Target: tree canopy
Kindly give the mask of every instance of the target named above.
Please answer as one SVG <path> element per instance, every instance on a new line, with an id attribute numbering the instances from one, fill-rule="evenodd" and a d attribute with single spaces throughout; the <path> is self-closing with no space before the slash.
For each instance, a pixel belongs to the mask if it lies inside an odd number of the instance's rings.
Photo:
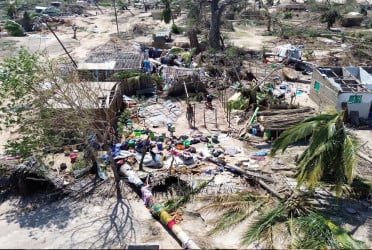
<path id="1" fill-rule="evenodd" d="M 17 57 L 6 59 L 0 66 L 2 73 L 0 77 L 1 117 L 1 127 L 9 129 L 13 128 L 18 135 L 16 139 L 8 142 L 7 148 L 10 153 L 24 157 L 28 156 L 36 152 L 43 153 L 60 149 L 64 144 L 84 144 L 89 135 L 93 134 L 103 137 L 107 132 L 101 127 L 111 126 L 108 111 L 103 108 L 101 96 L 104 96 L 105 89 L 98 85 L 92 86 L 92 83 L 80 81 L 75 69 L 61 58 L 53 60 L 42 54 L 33 54 L 22 48 Z M 97 117 L 97 110 L 101 111 L 104 115 Z"/>

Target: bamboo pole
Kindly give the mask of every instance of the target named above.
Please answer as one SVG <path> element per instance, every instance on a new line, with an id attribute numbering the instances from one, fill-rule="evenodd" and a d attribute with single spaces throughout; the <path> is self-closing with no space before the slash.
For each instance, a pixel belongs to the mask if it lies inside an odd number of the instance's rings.
<path id="1" fill-rule="evenodd" d="M 117 16 L 116 1 L 116 0 L 113 1 L 114 5 L 114 9 L 115 19 L 117 31 L 117 35 L 119 35 L 118 19 Z"/>

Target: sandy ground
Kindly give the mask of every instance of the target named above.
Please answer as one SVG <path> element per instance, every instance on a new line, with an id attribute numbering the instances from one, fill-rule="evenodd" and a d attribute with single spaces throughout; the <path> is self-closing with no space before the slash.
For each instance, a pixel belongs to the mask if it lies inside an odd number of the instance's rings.
<path id="1" fill-rule="evenodd" d="M 70 202 L 62 201 L 34 209 L 28 206 L 18 212 L 15 208 L 24 206 L 21 200 L 16 199 L 4 201 L 0 205 L 0 248 L 115 248 L 124 247 L 130 244 L 159 244 L 162 249 L 181 249 L 180 245 L 159 222 L 153 219 L 141 200 L 129 190 L 125 189 L 126 197 L 123 203 L 117 203 L 116 199 L 110 196 L 102 198 L 101 196 L 82 202 Z M 77 40 L 72 39 L 73 32 L 70 26 L 58 27 L 56 32 L 74 59 L 78 62 L 84 59 L 90 50 L 109 41 L 116 32 L 113 9 L 103 8 L 104 14 L 95 15 L 96 10 L 92 9 L 88 18 L 76 17 L 72 18 L 78 27 Z M 184 220 L 181 226 L 199 245 L 208 248 L 239 248 L 240 236 L 247 224 L 242 223 L 232 230 L 216 236 L 207 236 L 206 232 L 212 227 L 211 223 L 205 223 L 214 217 L 205 213 L 202 218 L 185 213 Z M 58 42 L 50 32 L 42 32 L 29 37 L 19 38 L 0 38 L 15 42 L 14 46 L 19 47 L 24 46 L 33 51 L 47 51 L 50 56 L 57 57 L 65 54 Z M 233 44 L 252 49 L 262 49 L 262 43 L 272 38 L 259 36 L 264 28 L 251 28 L 244 30 L 238 30 L 234 33 L 229 34 Z M 136 17 L 125 11 L 119 13 L 119 32 L 129 33 L 132 23 L 149 23 L 150 18 L 148 13 L 142 13 L 138 10 L 132 10 Z M 372 241 L 367 235 L 372 226 L 364 225 L 356 230 L 355 236 L 361 240 Z M 182 115 L 176 123 L 177 131 L 185 133 L 192 132 L 187 126 L 186 118 Z M 305 105 L 318 107 L 304 94 L 296 97 L 296 102 L 300 102 Z M 372 131 L 360 131 L 361 138 L 371 147 Z M 6 140 L 12 136 L 10 131 L 1 131 L 0 151 L 2 151 Z M 217 130 L 212 127 L 205 128 L 198 126 L 201 132 L 209 134 L 213 133 Z M 188 205 L 185 210 L 194 211 L 200 204 L 195 202 Z M 150 33 L 135 39 L 142 41 L 152 41 Z M 228 144 L 243 148 L 242 142 L 231 139 Z M 167 27 L 164 23 L 157 21 L 151 21 L 156 28 Z M 59 161 L 69 161 L 63 156 L 57 156 Z M 165 132 L 166 128 L 160 128 L 155 131 L 159 133 Z M 14 52 L 9 51 L 1 55 L 5 56 Z"/>

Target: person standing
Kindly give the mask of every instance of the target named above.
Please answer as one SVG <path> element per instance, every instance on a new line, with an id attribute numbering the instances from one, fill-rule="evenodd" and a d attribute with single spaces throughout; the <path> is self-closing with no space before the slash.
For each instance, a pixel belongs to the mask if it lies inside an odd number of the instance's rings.
<path id="1" fill-rule="evenodd" d="M 149 60 L 148 61 L 148 57 L 145 57 L 144 61 L 143 59 L 143 69 L 144 73 L 146 73 L 150 74 L 152 70 L 151 68 L 151 64 Z"/>
<path id="2" fill-rule="evenodd" d="M 192 106 L 189 102 L 187 105 L 186 117 L 188 121 L 190 127 L 192 127 L 192 122 L 194 118 L 194 111 Z"/>

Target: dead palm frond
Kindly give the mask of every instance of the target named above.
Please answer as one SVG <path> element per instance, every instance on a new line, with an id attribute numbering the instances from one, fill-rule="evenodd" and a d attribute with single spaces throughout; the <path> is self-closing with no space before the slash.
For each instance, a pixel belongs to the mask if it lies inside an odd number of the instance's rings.
<path id="1" fill-rule="evenodd" d="M 260 216 L 254 223 L 250 225 L 248 231 L 244 233 L 243 237 L 242 238 L 242 244 L 244 245 L 248 245 L 253 242 L 253 241 L 261 238 L 261 235 L 265 234 L 271 227 L 280 221 L 284 220 L 285 216 L 283 214 L 284 209 L 285 211 L 286 206 L 282 204 L 274 209 Z"/>
<path id="2" fill-rule="evenodd" d="M 208 200 L 212 200 L 212 203 L 206 205 L 199 209 L 199 211 L 214 212 L 223 212 L 222 216 L 218 220 L 216 225 L 213 230 L 211 230 L 210 234 L 218 233 L 228 229 L 244 220 L 250 216 L 254 212 L 261 208 L 264 204 L 268 204 L 270 198 L 266 196 L 256 196 L 249 193 L 237 193 L 233 194 L 227 194 L 215 196 L 208 196 Z"/>
<path id="3" fill-rule="evenodd" d="M 202 199 L 210 201 L 212 201 L 211 203 L 207 205 L 202 207 L 200 210 L 207 211 L 207 212 L 212 211 L 237 211 L 244 210 L 248 208 L 249 208 L 249 203 L 255 202 L 259 200 L 267 200 L 270 198 L 266 196 L 259 196 L 253 195 L 249 193 L 245 193 L 239 192 L 240 193 L 230 194 L 226 194 L 210 196 L 203 197 Z"/>
<path id="4" fill-rule="evenodd" d="M 201 190 L 208 185 L 208 181 L 202 181 L 197 187 L 190 191 L 185 193 L 183 196 L 167 200 L 164 205 L 164 209 L 165 207 L 166 211 L 171 212 L 175 211 L 186 203 L 190 201 L 191 198 L 199 193 L 200 193 Z"/>

